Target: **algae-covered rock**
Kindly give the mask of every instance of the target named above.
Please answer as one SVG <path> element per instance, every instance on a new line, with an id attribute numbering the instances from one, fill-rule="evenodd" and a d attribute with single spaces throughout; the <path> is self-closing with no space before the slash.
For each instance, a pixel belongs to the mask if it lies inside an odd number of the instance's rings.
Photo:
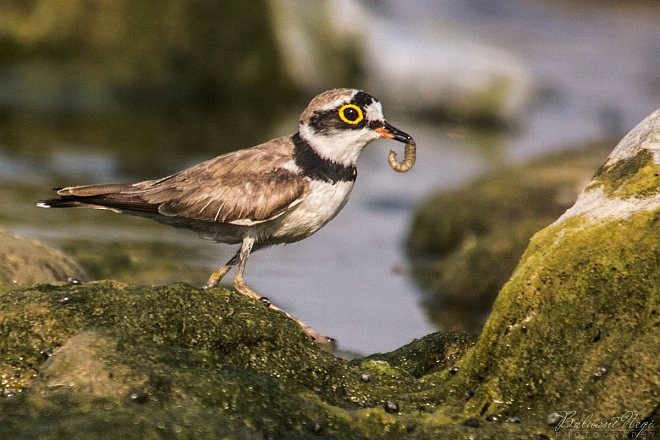
<path id="1" fill-rule="evenodd" d="M 82 269 L 73 261 L 59 251 L 49 247 L 39 241 L 22 239 L 14 236 L 1 229 L 0 230 L 0 291 L 15 288 L 21 285 L 27 285 L 39 283 L 48 283 L 67 282 L 70 278 L 84 279 L 85 275 Z"/>
<path id="2" fill-rule="evenodd" d="M 368 365 L 396 365 L 398 370 L 404 373 L 418 378 L 432 373 L 452 368 L 454 363 L 460 359 L 468 348 L 474 344 L 475 336 L 467 333 L 457 332 L 453 333 L 449 332 L 444 334 L 433 334 L 415 341 L 400 348 L 393 352 L 383 354 L 379 353 L 358 359 L 358 363 L 364 367 Z"/>
<path id="3" fill-rule="evenodd" d="M 551 155 L 526 164 L 512 166 L 485 176 L 464 188 L 432 194 L 417 209 L 408 232 L 407 249 L 412 262 L 414 280 L 423 290 L 425 307 L 430 318 L 441 328 L 449 330 L 478 331 L 485 320 L 495 297 L 512 273 L 534 233 L 551 223 L 573 204 L 609 151 L 611 144 L 599 143 L 585 146 L 578 150 Z"/>
<path id="4" fill-rule="evenodd" d="M 378 438 L 385 432 L 406 432 L 406 426 L 427 415 L 436 401 L 432 384 L 423 382 L 424 372 L 435 370 L 432 366 L 450 363 L 474 341 L 464 336 L 431 335 L 418 343 L 433 350 L 407 348 L 400 354 L 389 354 L 390 368 L 373 369 L 374 360 L 348 362 L 336 357 L 309 339 L 294 322 L 257 301 L 220 289 L 203 290 L 180 284 L 164 287 L 139 287 L 105 281 L 82 285 L 42 286 L 4 293 L 0 298 L 0 375 L 6 399 L 0 400 L 0 439 L 15 436 L 31 437 L 46 430 L 51 438 L 91 437 L 140 438 L 147 436 L 227 436 L 237 438 L 271 436 L 278 438 L 318 436 L 332 438 Z M 384 408 L 387 403 L 396 402 L 398 415 Z M 402 361 L 408 353 L 416 353 L 415 357 Z"/>
<path id="5" fill-rule="evenodd" d="M 461 369 L 451 386 L 453 395 L 461 395 L 471 388 L 475 395 L 462 407 L 466 414 L 494 414 L 542 423 L 550 417 L 562 431 L 572 426 L 576 432 L 598 426 L 615 437 L 624 437 L 642 424 L 652 422 L 660 396 L 660 334 L 658 328 L 658 310 L 660 296 L 660 111 L 656 111 L 622 140 L 572 208 L 551 225 L 535 235 L 511 278 L 498 295 L 491 315 L 474 347 L 458 364 Z M 622 423 L 628 413 L 635 423 Z"/>

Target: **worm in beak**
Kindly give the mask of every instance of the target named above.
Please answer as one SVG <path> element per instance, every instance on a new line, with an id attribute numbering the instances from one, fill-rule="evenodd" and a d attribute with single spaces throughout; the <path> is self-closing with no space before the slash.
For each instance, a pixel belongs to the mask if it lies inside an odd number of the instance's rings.
<path id="1" fill-rule="evenodd" d="M 383 137 L 406 143 L 404 151 L 404 158 L 402 162 L 398 162 L 396 152 L 391 150 L 388 155 L 388 161 L 391 168 L 395 171 L 403 173 L 409 171 L 414 165 L 416 158 L 416 144 L 414 140 L 411 136 L 389 124 L 390 123 L 384 123 L 383 127 L 376 128 L 375 131 L 377 132 Z"/>

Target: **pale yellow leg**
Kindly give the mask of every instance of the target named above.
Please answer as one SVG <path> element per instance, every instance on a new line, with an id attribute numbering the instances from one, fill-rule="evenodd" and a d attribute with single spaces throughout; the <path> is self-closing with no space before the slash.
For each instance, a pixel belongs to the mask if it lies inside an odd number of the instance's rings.
<path id="1" fill-rule="evenodd" d="M 252 238 L 244 238 L 241 248 L 238 254 L 239 258 L 239 262 L 233 284 L 235 289 L 240 293 L 258 300 L 260 299 L 260 295 L 254 291 L 246 284 L 243 276 L 248 257 L 255 240 Z"/>
<path id="2" fill-rule="evenodd" d="M 205 286 L 203 287 L 208 288 L 217 287 L 221 280 L 231 269 L 235 265 L 239 258 L 240 254 L 240 249 L 225 265 L 221 267 L 211 274 Z"/>

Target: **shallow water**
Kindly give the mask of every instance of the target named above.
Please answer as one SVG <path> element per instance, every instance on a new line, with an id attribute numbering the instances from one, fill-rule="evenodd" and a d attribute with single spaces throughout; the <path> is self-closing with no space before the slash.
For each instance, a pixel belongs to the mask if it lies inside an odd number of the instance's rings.
<path id="1" fill-rule="evenodd" d="M 627 130 L 658 106 L 660 33 L 649 18 L 649 9 L 610 9 L 538 2 L 437 2 L 417 1 L 414 8 L 392 0 L 384 10 L 389 17 L 433 35 L 434 26 L 449 25 L 477 40 L 515 52 L 532 70 L 541 96 L 522 119 L 516 131 L 505 133 L 475 133 L 474 127 L 443 127 L 398 113 L 385 101 L 384 111 L 391 123 L 416 137 L 419 161 L 408 174 L 394 173 L 387 165 L 387 151 L 392 148 L 402 153 L 404 145 L 380 140 L 369 146 L 360 161 L 358 181 L 347 207 L 321 231 L 300 243 L 272 248 L 252 255 L 248 264 L 247 279 L 258 292 L 320 331 L 338 339 L 340 349 L 365 353 L 390 350 L 435 330 L 419 305 L 419 293 L 409 277 L 403 244 L 414 205 L 433 189 L 458 187 L 485 170 L 513 161 L 519 161 Z M 33 202 L 50 196 L 49 187 L 70 184 L 122 181 L 158 177 L 222 152 L 207 147 L 214 144 L 232 147 L 294 131 L 299 109 L 289 109 L 278 129 L 256 130 L 232 139 L 215 133 L 204 141 L 204 134 L 189 135 L 184 128 L 163 133 L 173 122 L 172 116 L 152 115 L 107 119 L 100 117 L 54 121 L 47 116 L 17 114 L 5 109 L 0 117 L 0 194 L 4 206 L 0 222 L 19 235 L 40 238 L 88 261 L 100 275 L 129 282 L 162 283 L 181 281 L 202 285 L 207 274 L 233 254 L 233 248 L 208 242 L 189 233 L 135 218 L 128 218 L 107 212 L 39 210 Z M 198 118 L 173 119 L 184 125 L 194 122 L 204 129 Z M 188 138 L 191 148 L 180 148 Z"/>

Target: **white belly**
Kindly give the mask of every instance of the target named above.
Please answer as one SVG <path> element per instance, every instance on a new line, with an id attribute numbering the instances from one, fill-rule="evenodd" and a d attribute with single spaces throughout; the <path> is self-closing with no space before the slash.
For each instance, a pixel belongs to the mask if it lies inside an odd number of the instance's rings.
<path id="1" fill-rule="evenodd" d="M 320 181 L 311 181 L 310 191 L 307 197 L 290 212 L 284 215 L 279 219 L 278 226 L 272 234 L 272 238 L 276 241 L 295 241 L 306 237 L 314 233 L 332 219 L 344 206 L 353 187 L 353 182 L 338 182 L 334 184 Z"/>

